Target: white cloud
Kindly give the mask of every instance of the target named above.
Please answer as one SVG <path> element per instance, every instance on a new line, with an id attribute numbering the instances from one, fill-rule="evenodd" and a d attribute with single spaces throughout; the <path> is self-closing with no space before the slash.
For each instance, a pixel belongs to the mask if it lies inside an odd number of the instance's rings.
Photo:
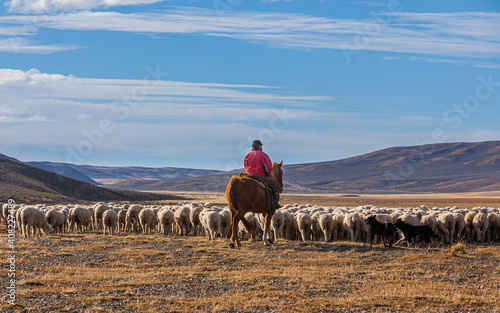
<path id="1" fill-rule="evenodd" d="M 26 38 L 18 37 L 11 37 L 4 39 L 0 38 L 0 52 L 21 53 L 46 54 L 57 52 L 64 51 L 72 50 L 82 48 L 77 45 L 41 45 L 33 43 L 32 41 Z"/>
<path id="2" fill-rule="evenodd" d="M 352 156 L 396 145 L 413 145 L 418 138 L 430 138 L 430 131 L 443 122 L 418 113 L 400 116 L 401 112 L 394 112 L 389 115 L 375 111 L 364 112 L 349 105 L 344 108 L 334 108 L 340 103 L 335 99 L 319 95 L 299 95 L 271 86 L 187 82 L 160 80 L 93 79 L 43 73 L 35 69 L 28 70 L 0 69 L 0 77 L 4 78 L 0 86 L 0 123 L 7 123 L 6 127 L 0 127 L 0 140 L 4 151 L 25 151 L 28 146 L 33 153 L 25 159 L 39 160 L 46 159 L 67 162 L 68 146 L 76 151 L 92 140 L 90 152 L 81 154 L 82 163 L 103 164 L 117 158 L 132 165 L 147 165 L 151 160 L 169 166 L 206 167 L 228 169 L 240 166 L 242 155 L 249 147 L 252 139 L 261 138 L 266 144 L 266 149 L 274 159 L 284 159 L 287 164 L 335 159 Z M 474 134 L 463 138 L 470 139 L 492 138 L 499 132 L 493 128 L 488 132 L 471 132 L 472 126 L 460 132 Z M 102 121 L 111 124 L 112 131 L 103 133 L 100 129 Z M 460 140 L 462 134 L 450 132 L 449 138 Z M 44 157 L 38 152 L 53 151 Z M 301 151 L 296 150 L 299 142 Z M 147 91 L 144 95 L 139 90 Z"/>
<path id="3" fill-rule="evenodd" d="M 500 13 L 467 12 L 463 13 L 393 13 L 379 20 L 375 18 L 365 20 L 328 18 L 292 13 L 235 11 L 226 11 L 223 17 L 219 16 L 216 10 L 184 7 L 175 7 L 167 10 L 148 13 L 91 12 L 86 11 L 45 15 L 36 23 L 37 27 L 63 30 L 100 31 L 118 31 L 151 34 L 167 34 L 171 33 L 226 37 L 269 45 L 275 47 L 308 49 L 312 48 L 341 50 L 345 52 L 365 50 L 461 57 L 486 57 L 497 56 L 500 52 Z M 23 24 L 28 25 L 38 16 L 22 15 L 0 16 L 0 25 L 7 27 L 16 27 Z"/>
<path id="4" fill-rule="evenodd" d="M 483 68 L 500 69 L 500 64 L 484 63 L 486 64 L 477 64 L 474 66 L 478 67 Z"/>
<path id="5" fill-rule="evenodd" d="M 1 116 L 0 114 L 0 123 L 20 123 L 39 122 L 53 122 L 57 121 L 57 120 L 49 118 L 50 117 L 39 115 L 41 114 L 36 114 L 34 115 L 25 117 L 7 116 Z"/>
<path id="6" fill-rule="evenodd" d="M 417 61 L 429 63 L 444 63 L 455 64 L 461 66 L 468 63 L 466 60 L 448 59 L 433 58 L 419 57 L 410 57 L 410 60 L 413 61 Z"/>
<path id="7" fill-rule="evenodd" d="M 160 2 L 165 0 L 9 0 L 4 4 L 11 12 L 30 13 L 47 13 L 64 11 L 87 10 L 103 8 L 107 8 L 115 6 L 144 5 Z"/>
<path id="8" fill-rule="evenodd" d="M 42 73 L 37 69 L 31 69 L 27 71 L 18 70 L 12 69 L 0 69 L 0 85 L 7 84 L 25 83 L 30 84 L 38 84 L 51 81 L 60 80 L 65 80 L 72 79 L 72 76 L 66 76 L 58 74 L 50 74 Z"/>
<path id="9" fill-rule="evenodd" d="M 156 123 L 180 119 L 196 123 L 209 121 L 213 123 L 272 119 L 273 112 L 271 108 L 280 108 L 284 106 L 304 117 L 311 113 L 298 113 L 305 107 L 327 102 L 336 102 L 332 98 L 324 96 L 311 96 L 295 95 L 289 92 L 267 86 L 207 83 L 198 83 L 158 80 L 92 79 L 54 74 L 41 73 L 37 68 L 26 71 L 11 69 L 0 69 L 0 110 L 6 117 L 2 120 L 14 122 L 29 115 L 35 115 L 39 112 L 58 120 L 75 123 L 83 123 L 101 120 L 107 118 L 129 123 L 133 122 Z M 323 116 L 319 113 L 310 118 Z"/>

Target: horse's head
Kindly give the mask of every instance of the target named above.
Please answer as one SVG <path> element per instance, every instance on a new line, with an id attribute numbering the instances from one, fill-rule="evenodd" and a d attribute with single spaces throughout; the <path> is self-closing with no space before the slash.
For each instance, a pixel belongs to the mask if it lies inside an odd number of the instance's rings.
<path id="1" fill-rule="evenodd" d="M 282 178 L 283 174 L 282 167 L 283 161 L 282 161 L 279 163 L 274 162 L 273 161 L 272 166 L 271 176 L 279 182 L 280 186 L 280 193 L 283 192 L 283 183 Z"/>

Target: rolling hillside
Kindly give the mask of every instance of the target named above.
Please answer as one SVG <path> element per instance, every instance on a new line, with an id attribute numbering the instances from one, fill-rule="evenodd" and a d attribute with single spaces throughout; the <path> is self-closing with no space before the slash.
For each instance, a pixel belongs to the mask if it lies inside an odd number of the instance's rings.
<path id="1" fill-rule="evenodd" d="M 0 202 L 5 202 L 9 199 L 13 199 L 19 203 L 46 202 L 95 201 L 147 201 L 160 200 L 181 199 L 170 195 L 137 192 L 133 191 L 115 190 L 96 186 L 92 184 L 58 174 L 8 158 L 0 157 Z"/>
<path id="2" fill-rule="evenodd" d="M 406 147 L 394 147 L 355 157 L 334 161 L 316 163 L 289 165 L 284 165 L 285 192 L 369 193 L 440 192 L 460 192 L 500 190 L 500 141 L 474 143 L 451 143 Z M 110 187 L 122 189 L 143 190 L 223 191 L 231 176 L 238 171 L 186 179 L 160 180 L 130 180 L 110 185 Z"/>
<path id="3" fill-rule="evenodd" d="M 126 180 L 135 179 L 148 179 L 158 180 L 186 178 L 216 174 L 222 172 L 215 170 L 207 170 L 167 167 L 161 168 L 139 167 L 127 166 L 129 167 L 114 167 L 102 166 L 78 165 L 65 163 L 43 162 L 27 162 L 32 165 L 67 176 L 94 184 L 98 185 L 115 183 Z"/>

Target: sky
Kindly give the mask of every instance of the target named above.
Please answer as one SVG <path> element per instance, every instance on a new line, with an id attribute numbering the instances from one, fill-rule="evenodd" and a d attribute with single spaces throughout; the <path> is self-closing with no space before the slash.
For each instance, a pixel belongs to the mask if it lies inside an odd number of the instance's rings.
<path id="1" fill-rule="evenodd" d="M 337 160 L 391 147 L 453 142 L 500 141 L 500 2 L 496 0 L 411 1 L 283 0 L 202 0 L 182 1 L 140 0 L 9 0 L 0 5 L 0 153 L 25 161 L 46 161 L 109 166 L 177 167 L 225 170 L 240 168 L 253 140 L 260 139 L 272 160 L 292 164 Z"/>

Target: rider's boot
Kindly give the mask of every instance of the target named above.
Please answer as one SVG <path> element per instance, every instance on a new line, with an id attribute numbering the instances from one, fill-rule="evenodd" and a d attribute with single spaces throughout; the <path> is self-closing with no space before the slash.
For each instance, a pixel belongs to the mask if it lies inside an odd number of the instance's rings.
<path id="1" fill-rule="evenodd" d="M 271 209 L 277 209 L 281 208 L 281 206 L 278 201 L 278 191 L 276 190 L 272 190 L 271 203 Z"/>

